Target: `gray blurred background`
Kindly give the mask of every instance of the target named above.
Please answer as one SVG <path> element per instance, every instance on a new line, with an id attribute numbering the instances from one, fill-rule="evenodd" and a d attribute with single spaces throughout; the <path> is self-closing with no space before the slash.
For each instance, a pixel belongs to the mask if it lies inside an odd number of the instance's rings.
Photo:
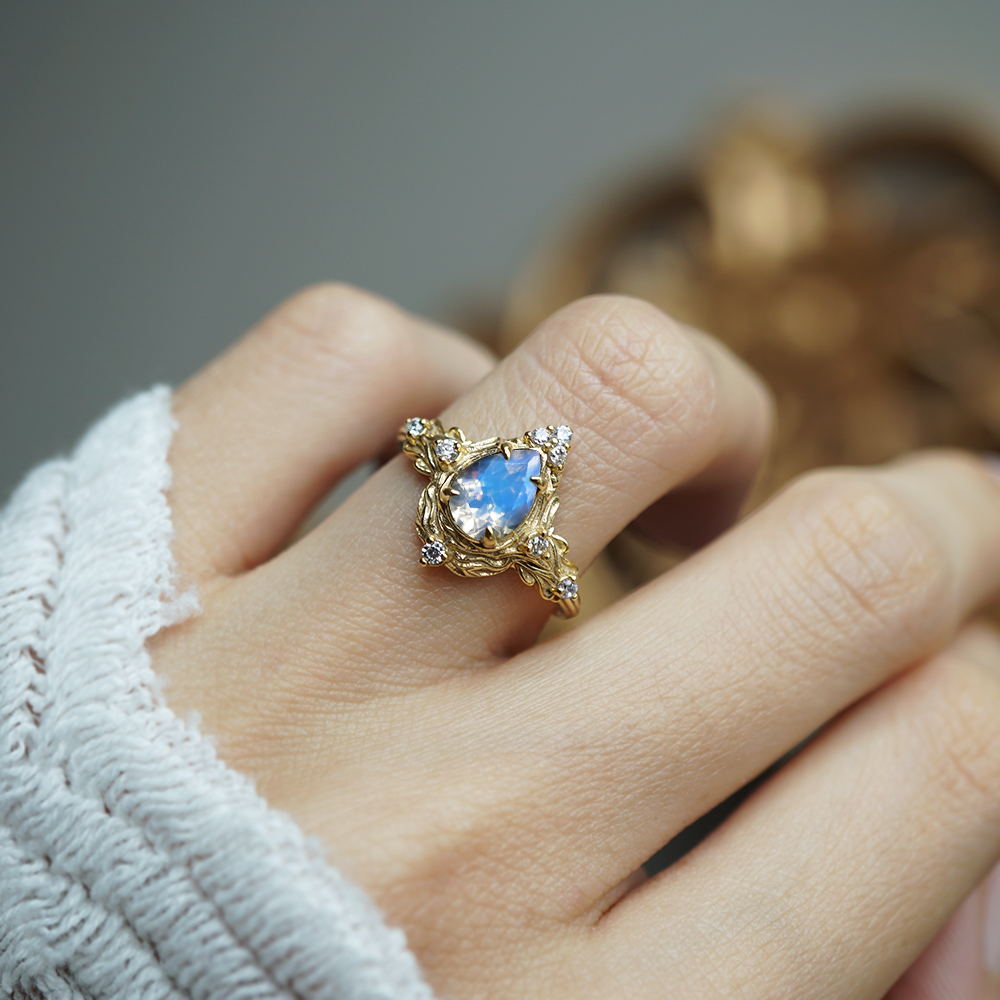
<path id="1" fill-rule="evenodd" d="M 0 219 L 0 498 L 35 461 L 71 445 L 83 428 L 122 395 L 161 380 L 176 383 L 208 360 L 276 301 L 308 282 L 337 277 L 378 291 L 417 311 L 445 317 L 469 302 L 497 303 L 516 269 L 540 238 L 610 186 L 691 148 L 723 113 L 756 95 L 774 95 L 822 123 L 894 106 L 951 108 L 997 126 L 1000 109 L 1000 0 L 620 0 L 616 3 L 533 0 L 317 3 L 250 0 L 69 3 L 7 0 L 0 5 Z"/>

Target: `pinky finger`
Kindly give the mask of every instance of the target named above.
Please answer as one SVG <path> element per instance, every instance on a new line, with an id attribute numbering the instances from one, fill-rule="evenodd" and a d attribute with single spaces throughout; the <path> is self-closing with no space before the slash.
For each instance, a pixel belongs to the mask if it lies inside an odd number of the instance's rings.
<path id="1" fill-rule="evenodd" d="M 338 283 L 307 288 L 280 306 L 245 337 L 179 389 L 173 406 L 179 426 L 170 454 L 174 477 L 170 496 L 177 536 L 175 551 L 185 571 L 236 574 L 270 558 L 304 518 L 311 506 L 342 476 L 392 440 L 402 419 L 416 411 L 434 415 L 488 372 L 493 364 L 485 351 L 459 335 L 412 316 L 374 295 Z"/>

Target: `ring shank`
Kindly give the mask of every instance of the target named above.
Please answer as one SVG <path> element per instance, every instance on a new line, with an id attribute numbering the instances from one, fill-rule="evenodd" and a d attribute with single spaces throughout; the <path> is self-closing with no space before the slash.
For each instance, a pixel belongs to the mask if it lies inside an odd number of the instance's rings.
<path id="1" fill-rule="evenodd" d="M 554 613 L 558 617 L 566 619 L 574 618 L 579 612 L 580 608 L 580 601 L 578 596 L 571 598 L 563 598 L 558 601 L 558 607 Z"/>

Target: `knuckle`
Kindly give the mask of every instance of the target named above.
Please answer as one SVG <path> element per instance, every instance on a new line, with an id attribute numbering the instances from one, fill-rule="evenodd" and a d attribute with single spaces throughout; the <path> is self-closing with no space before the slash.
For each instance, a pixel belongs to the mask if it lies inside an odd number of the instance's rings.
<path id="1" fill-rule="evenodd" d="M 929 763 L 930 778 L 939 794 L 954 806 L 985 803 L 994 808 L 1000 795 L 1000 686 L 979 667 L 957 657 L 948 657 L 928 679 L 925 702 L 920 711 L 914 712 L 909 736 L 916 741 Z"/>
<path id="2" fill-rule="evenodd" d="M 318 364 L 324 369 L 345 365 L 355 367 L 372 358 L 384 363 L 410 354 L 409 327 L 402 312 L 394 305 L 375 295 L 345 283 L 332 282 L 315 285 L 298 292 L 279 307 L 263 324 L 261 332 L 279 356 L 288 358 L 290 362 L 310 368 Z"/>
<path id="3" fill-rule="evenodd" d="M 818 608 L 826 624 L 840 631 L 866 629 L 885 641 L 903 641 L 907 647 L 929 642 L 951 624 L 953 595 L 949 559 L 940 541 L 910 506 L 871 475 L 851 472 L 810 473 L 795 482 L 786 494 L 786 504 L 776 512 L 782 524 L 790 526 L 790 546 L 781 562 L 785 587 L 811 611 Z"/>
<path id="4" fill-rule="evenodd" d="M 567 416 L 611 437 L 627 432 L 631 440 L 662 437 L 664 428 L 683 427 L 686 439 L 707 434 L 720 423 L 715 367 L 708 354 L 679 324 L 647 302 L 622 296 L 596 296 L 578 301 L 557 314 L 546 326 L 543 336 L 530 342 L 535 360 L 550 385 L 553 380 L 562 390 Z"/>

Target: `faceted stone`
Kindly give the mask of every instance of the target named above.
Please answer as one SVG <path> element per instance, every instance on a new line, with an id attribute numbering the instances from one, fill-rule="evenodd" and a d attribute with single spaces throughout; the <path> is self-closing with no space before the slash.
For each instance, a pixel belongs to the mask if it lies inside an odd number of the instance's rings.
<path id="1" fill-rule="evenodd" d="M 409 418 L 405 423 L 405 429 L 406 433 L 412 436 L 419 436 L 424 433 L 425 427 L 425 421 L 421 418 Z"/>
<path id="2" fill-rule="evenodd" d="M 548 453 L 549 463 L 554 466 L 561 468 L 565 463 L 567 456 L 567 449 L 561 445 L 555 445 Z"/>
<path id="3" fill-rule="evenodd" d="M 572 439 L 573 434 L 571 428 L 566 425 L 560 425 L 555 427 L 553 436 L 558 443 L 564 445 L 569 445 Z"/>
<path id="4" fill-rule="evenodd" d="M 571 599 L 577 596 L 578 592 L 578 585 L 572 578 L 564 577 L 559 582 L 556 587 L 557 596 L 563 599 Z"/>
<path id="5" fill-rule="evenodd" d="M 540 427 L 533 430 L 529 433 L 530 440 L 536 445 L 542 447 L 549 443 L 551 436 L 550 432 L 545 427 Z"/>
<path id="6" fill-rule="evenodd" d="M 545 536 L 539 535 L 535 535 L 529 540 L 528 547 L 532 555 L 539 556 L 543 555 L 548 551 L 549 545 L 549 541 Z"/>
<path id="7" fill-rule="evenodd" d="M 460 530 L 472 539 L 481 540 L 487 528 L 491 527 L 498 538 L 509 533 L 519 526 L 528 514 L 537 493 L 537 486 L 530 480 L 541 473 L 541 454 L 533 449 L 522 449 L 513 450 L 508 460 L 501 452 L 487 456 L 472 463 L 454 478 L 453 485 L 459 494 L 451 497 L 449 506 L 453 519 Z"/>
<path id="8" fill-rule="evenodd" d="M 442 542 L 436 540 L 422 545 L 421 554 L 421 559 L 429 565 L 439 565 L 444 561 L 446 554 L 446 549 Z"/>
<path id="9" fill-rule="evenodd" d="M 435 449 L 435 453 L 437 457 L 447 462 L 453 461 L 459 455 L 459 448 L 457 442 L 450 438 L 444 438 L 437 442 Z"/>

